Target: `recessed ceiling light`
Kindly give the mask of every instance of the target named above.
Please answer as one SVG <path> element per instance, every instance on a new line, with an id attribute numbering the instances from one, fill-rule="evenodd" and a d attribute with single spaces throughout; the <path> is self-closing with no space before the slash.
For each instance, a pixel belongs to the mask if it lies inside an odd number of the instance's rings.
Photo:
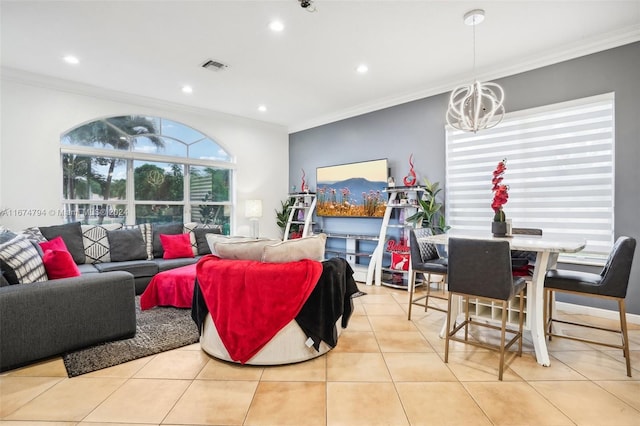
<path id="1" fill-rule="evenodd" d="M 191 86 L 187 85 L 183 86 L 182 89 L 181 89 L 183 93 L 190 94 L 193 92 L 193 88 L 191 87 Z"/>
<path id="2" fill-rule="evenodd" d="M 258 107 L 258 111 L 262 112 L 266 112 L 267 111 L 267 107 L 264 105 L 259 105 Z"/>
<path id="3" fill-rule="evenodd" d="M 361 74 L 363 74 L 367 73 L 369 69 L 367 65 L 365 64 L 361 64 L 357 66 L 356 71 Z"/>
<path id="4" fill-rule="evenodd" d="M 79 64 L 79 59 L 75 56 L 71 55 L 67 55 L 63 57 L 63 59 L 66 63 L 75 65 L 78 64 Z"/>
<path id="5" fill-rule="evenodd" d="M 281 21 L 277 20 L 273 20 L 275 21 L 270 22 L 269 27 L 272 31 L 276 32 L 280 32 L 284 30 L 284 25 Z"/>

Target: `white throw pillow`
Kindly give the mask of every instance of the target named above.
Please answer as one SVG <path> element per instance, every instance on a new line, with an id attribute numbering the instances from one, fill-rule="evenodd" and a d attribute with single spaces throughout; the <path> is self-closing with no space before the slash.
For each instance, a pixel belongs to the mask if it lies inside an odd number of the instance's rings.
<path id="1" fill-rule="evenodd" d="M 326 234 L 322 233 L 302 238 L 284 241 L 264 247 L 262 262 L 281 263 L 298 261 L 304 259 L 309 259 L 319 261 L 324 261 L 326 238 Z"/>

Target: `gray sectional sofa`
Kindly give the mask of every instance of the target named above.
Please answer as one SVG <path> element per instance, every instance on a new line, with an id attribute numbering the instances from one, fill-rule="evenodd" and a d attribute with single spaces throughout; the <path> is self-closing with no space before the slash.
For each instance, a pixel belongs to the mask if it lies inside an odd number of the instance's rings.
<path id="1" fill-rule="evenodd" d="M 143 293 L 153 276 L 159 272 L 194 263 L 208 251 L 205 234 L 220 232 L 216 229 L 199 227 L 195 224 L 136 225 L 125 230 L 122 225 L 83 225 L 76 223 L 50 227 L 31 228 L 18 234 L 0 228 L 0 353 L 0 371 L 5 371 L 43 359 L 103 342 L 133 337 L 136 330 L 135 296 Z M 58 236 L 62 238 L 77 267 L 78 276 L 49 279 L 38 263 L 45 254 L 37 249 L 41 241 L 51 240 Z M 189 234 L 193 257 L 165 259 L 159 234 Z"/>

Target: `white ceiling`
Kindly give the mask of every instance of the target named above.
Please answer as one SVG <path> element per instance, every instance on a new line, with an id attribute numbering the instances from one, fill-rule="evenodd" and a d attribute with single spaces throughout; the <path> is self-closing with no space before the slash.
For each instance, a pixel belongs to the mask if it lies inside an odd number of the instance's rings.
<path id="1" fill-rule="evenodd" d="M 5 73 L 25 71 L 163 101 L 242 116 L 282 125 L 292 132 L 407 101 L 447 91 L 473 78 L 473 31 L 462 19 L 466 11 L 480 7 L 486 11 L 486 20 L 476 28 L 476 75 L 482 80 L 493 79 L 574 57 L 640 40 L 640 0 L 626 1 L 383 1 L 315 0 L 316 13 L 308 13 L 297 0 L 171 1 L 1 1 L 1 63 Z M 215 72 L 200 68 L 207 58 L 229 64 L 228 70 Z M 274 19 L 282 20 L 285 30 L 274 34 L 267 26 Z M 66 54 L 76 55 L 82 62 L 72 67 L 61 60 Z M 371 71 L 362 76 L 354 71 L 359 63 L 366 63 Z M 183 94 L 180 88 L 186 84 L 193 86 L 193 94 Z M 257 111 L 259 103 L 267 106 L 267 112 Z"/>

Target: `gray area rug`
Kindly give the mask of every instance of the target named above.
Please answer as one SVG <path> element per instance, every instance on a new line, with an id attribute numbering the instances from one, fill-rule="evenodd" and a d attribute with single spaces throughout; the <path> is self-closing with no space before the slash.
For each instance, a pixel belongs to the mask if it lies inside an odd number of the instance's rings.
<path id="1" fill-rule="evenodd" d="M 139 296 L 136 296 L 136 334 L 133 338 L 109 342 L 65 354 L 63 360 L 69 377 L 73 377 L 147 356 L 199 342 L 199 335 L 197 327 L 191 317 L 191 310 L 168 307 L 155 307 L 145 311 L 140 311 Z"/>

